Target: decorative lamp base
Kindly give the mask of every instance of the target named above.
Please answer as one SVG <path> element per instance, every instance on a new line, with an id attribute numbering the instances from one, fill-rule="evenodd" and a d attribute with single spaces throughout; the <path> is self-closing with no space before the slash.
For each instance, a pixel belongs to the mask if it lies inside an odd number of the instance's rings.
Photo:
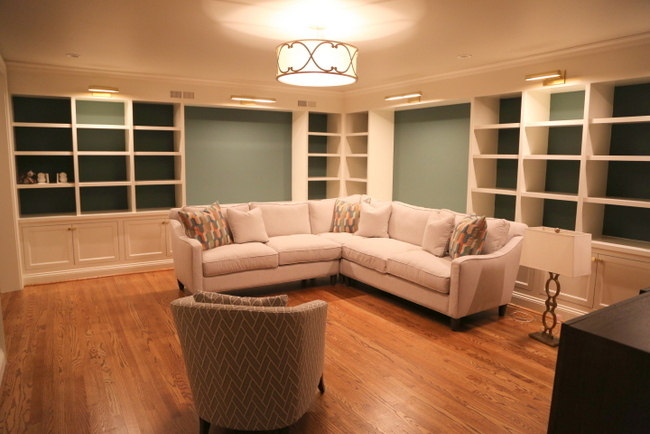
<path id="1" fill-rule="evenodd" d="M 536 332 L 534 333 L 530 333 L 529 336 L 530 337 L 549 346 L 553 347 L 557 347 L 560 343 L 560 339 L 547 333 L 543 332 Z"/>

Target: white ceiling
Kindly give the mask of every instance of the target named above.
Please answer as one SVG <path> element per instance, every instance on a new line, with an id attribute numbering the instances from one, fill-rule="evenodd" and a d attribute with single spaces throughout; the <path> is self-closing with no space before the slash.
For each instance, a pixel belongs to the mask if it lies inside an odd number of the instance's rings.
<path id="1" fill-rule="evenodd" d="M 264 0 L 0 0 L 0 54 L 5 61 L 219 81 L 284 86 L 275 81 L 275 47 L 286 40 L 319 37 L 340 40 L 356 45 L 360 51 L 358 63 L 359 82 L 339 89 L 344 90 L 362 89 L 458 71 L 633 36 L 650 37 L 650 0 Z M 314 24 L 327 26 L 320 36 L 308 26 Z M 79 58 L 66 57 L 66 53 L 80 54 Z M 458 59 L 463 54 L 471 55 L 470 59 Z"/>

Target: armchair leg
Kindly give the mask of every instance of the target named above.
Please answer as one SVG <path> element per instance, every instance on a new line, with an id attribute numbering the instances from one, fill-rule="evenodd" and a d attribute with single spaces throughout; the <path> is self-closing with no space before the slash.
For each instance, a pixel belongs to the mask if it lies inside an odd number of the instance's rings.
<path id="1" fill-rule="evenodd" d="M 209 434 L 211 423 L 201 418 L 199 420 L 199 433 L 202 434 Z"/>
<path id="2" fill-rule="evenodd" d="M 507 307 L 507 303 L 506 305 L 502 305 L 498 307 L 498 315 L 501 317 L 505 316 Z"/>
<path id="3" fill-rule="evenodd" d="M 325 387 L 324 378 L 325 377 L 321 376 L 318 386 L 318 388 L 322 395 L 322 393 L 324 393 L 326 388 Z"/>
<path id="4" fill-rule="evenodd" d="M 180 291 L 184 291 L 185 287 L 185 285 L 179 280 L 177 280 L 178 286 Z"/>
<path id="5" fill-rule="evenodd" d="M 459 318 L 451 318 L 450 321 L 450 327 L 453 332 L 459 331 L 460 327 L 461 319 Z"/>

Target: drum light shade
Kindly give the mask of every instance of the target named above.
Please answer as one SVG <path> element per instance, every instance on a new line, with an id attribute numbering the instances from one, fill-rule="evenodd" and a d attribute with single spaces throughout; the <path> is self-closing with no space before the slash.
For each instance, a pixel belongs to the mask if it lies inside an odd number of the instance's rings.
<path id="1" fill-rule="evenodd" d="M 358 80 L 356 69 L 358 49 L 350 44 L 335 41 L 315 39 L 287 41 L 276 48 L 277 60 L 277 80 L 283 83 L 300 86 L 321 87 L 327 87 L 351 84 Z"/>

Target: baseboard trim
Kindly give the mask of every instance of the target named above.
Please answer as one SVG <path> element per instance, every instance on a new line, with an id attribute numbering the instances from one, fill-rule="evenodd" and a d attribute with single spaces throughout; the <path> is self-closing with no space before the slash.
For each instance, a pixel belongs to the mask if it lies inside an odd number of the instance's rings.
<path id="1" fill-rule="evenodd" d="M 537 312 L 542 313 L 546 310 L 545 300 L 544 300 L 524 294 L 516 292 L 513 292 L 512 303 Z M 555 311 L 563 316 L 564 320 L 570 319 L 584 315 L 592 311 L 591 309 L 587 310 L 582 310 L 559 304 L 558 305 Z"/>
<path id="2" fill-rule="evenodd" d="M 86 278 L 99 277 L 138 272 L 150 271 L 169 268 L 173 266 L 173 261 L 171 258 L 162 260 L 133 263 L 125 263 L 107 266 L 82 268 L 34 273 L 23 275 L 23 281 L 24 285 L 49 283 Z"/>

